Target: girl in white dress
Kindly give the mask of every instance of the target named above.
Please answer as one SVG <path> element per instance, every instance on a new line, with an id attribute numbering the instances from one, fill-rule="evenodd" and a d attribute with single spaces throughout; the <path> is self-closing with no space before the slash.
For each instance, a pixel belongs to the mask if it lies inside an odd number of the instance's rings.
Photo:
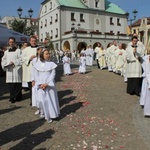
<path id="1" fill-rule="evenodd" d="M 70 58 L 68 53 L 66 52 L 65 51 L 65 55 L 62 60 L 63 62 L 64 75 L 68 75 L 72 74 L 70 64 Z"/>
<path id="2" fill-rule="evenodd" d="M 32 107 L 37 107 L 37 111 L 34 113 L 37 115 L 40 113 L 39 106 L 37 99 L 37 88 L 34 86 L 36 81 L 34 73 L 34 67 L 33 67 L 35 64 L 36 63 L 40 61 L 40 54 L 44 48 L 43 46 L 39 46 L 38 48 L 37 46 L 37 51 L 36 58 L 33 59 L 31 63 L 32 63 L 32 103 Z"/>
<path id="3" fill-rule="evenodd" d="M 79 73 L 83 73 L 83 75 L 86 71 L 86 58 L 84 54 L 85 53 L 80 53 L 79 63 L 80 61 L 79 68 Z"/>
<path id="4" fill-rule="evenodd" d="M 40 54 L 40 61 L 39 61 L 33 65 L 34 69 L 34 75 L 36 82 L 35 81 L 35 86 L 37 89 L 37 99 L 39 104 L 39 108 L 41 113 L 40 118 L 44 118 L 50 123 L 51 123 L 53 118 L 57 118 L 59 116 L 60 112 L 58 98 L 57 92 L 56 90 L 54 78 L 55 78 L 55 68 L 58 66 L 53 62 L 51 62 L 49 61 L 50 55 L 48 50 L 43 49 L 43 50 Z"/>
<path id="5" fill-rule="evenodd" d="M 147 82 L 146 91 L 143 91 L 145 92 L 141 94 L 145 94 L 144 107 L 144 116 L 146 117 L 150 117 L 150 55 L 147 55 L 146 59 L 145 60 L 145 67 L 146 65 L 145 69 L 146 79 Z"/>
<path id="6" fill-rule="evenodd" d="M 149 55 L 147 55 L 143 57 L 143 60 L 142 65 L 143 71 L 142 78 L 143 76 L 142 85 L 140 99 L 140 104 L 143 109 L 145 103 L 145 99 L 147 86 L 146 72 L 146 60 L 148 56 Z"/>

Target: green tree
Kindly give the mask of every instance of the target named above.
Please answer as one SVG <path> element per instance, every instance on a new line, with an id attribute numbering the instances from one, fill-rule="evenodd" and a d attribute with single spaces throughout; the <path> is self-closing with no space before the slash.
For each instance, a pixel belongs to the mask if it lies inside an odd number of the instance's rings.
<path id="1" fill-rule="evenodd" d="M 27 21 L 25 18 L 25 21 L 21 20 L 13 19 L 15 20 L 11 23 L 10 27 L 11 25 L 12 30 L 22 33 L 28 35 L 33 35 L 34 31 L 34 29 L 32 25 L 30 26 L 32 27 L 26 27 L 26 23 L 27 25 L 26 21 Z"/>

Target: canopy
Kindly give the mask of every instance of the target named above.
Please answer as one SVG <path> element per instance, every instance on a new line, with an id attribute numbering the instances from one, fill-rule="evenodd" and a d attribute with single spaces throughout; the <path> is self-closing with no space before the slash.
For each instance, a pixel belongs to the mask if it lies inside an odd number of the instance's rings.
<path id="1" fill-rule="evenodd" d="M 0 46 L 5 45 L 9 44 L 8 43 L 9 36 L 10 37 L 14 37 L 16 39 L 16 43 L 20 44 L 24 42 L 29 42 L 29 39 L 30 37 L 26 35 L 20 33 L 7 28 L 8 27 L 6 27 L 2 25 L 0 25 Z"/>

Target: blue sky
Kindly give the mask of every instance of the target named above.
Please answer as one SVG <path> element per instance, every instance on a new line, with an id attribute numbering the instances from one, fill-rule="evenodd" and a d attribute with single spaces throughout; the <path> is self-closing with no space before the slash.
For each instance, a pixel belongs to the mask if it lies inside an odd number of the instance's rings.
<path id="1" fill-rule="evenodd" d="M 28 15 L 28 12 L 27 12 L 31 7 L 34 11 L 34 13 L 33 17 L 37 17 L 40 9 L 40 4 L 45 0 L 1 0 L 1 5 L 0 3 L 1 8 L 0 11 L 0 15 L 1 17 L 8 16 L 17 16 L 17 8 L 21 6 L 23 9 L 23 17 Z M 128 11 L 130 13 L 135 9 L 139 10 L 138 11 L 138 13 L 137 18 L 148 17 L 150 17 L 150 0 L 109 0 L 109 1 L 114 3 L 118 5 L 120 7 L 125 11 Z"/>
<path id="2" fill-rule="evenodd" d="M 140 18 L 146 17 L 150 17 L 150 0 L 109 0 L 109 1 L 114 3 L 116 4 L 125 11 L 128 11 L 129 12 L 131 17 L 132 17 L 132 12 L 135 8 L 138 12 L 137 16 L 138 20 Z"/>
<path id="3" fill-rule="evenodd" d="M 20 6 L 23 10 L 22 17 L 27 16 L 28 16 L 28 11 L 31 7 L 34 10 L 33 17 L 38 17 L 38 15 L 40 8 L 41 2 L 45 1 L 43 0 L 0 0 L 1 4 L 0 2 L 1 9 L 0 10 L 0 15 L 1 17 L 8 16 L 18 16 L 17 11 L 17 10 Z"/>

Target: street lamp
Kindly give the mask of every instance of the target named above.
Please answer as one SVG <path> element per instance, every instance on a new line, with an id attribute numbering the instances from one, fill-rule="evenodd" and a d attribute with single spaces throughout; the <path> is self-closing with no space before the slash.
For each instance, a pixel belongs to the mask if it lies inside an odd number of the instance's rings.
<path id="1" fill-rule="evenodd" d="M 20 6 L 17 10 L 19 18 L 22 19 L 24 19 L 25 23 L 25 28 L 27 25 L 27 19 L 30 19 L 30 24 L 32 27 L 31 17 L 32 19 L 33 13 L 34 11 L 30 8 L 28 11 L 28 15 L 29 17 L 24 16 L 26 17 L 21 17 L 22 15 L 23 10 Z M 26 31 L 25 30 L 25 32 L 26 32 Z"/>
<path id="2" fill-rule="evenodd" d="M 129 17 L 130 13 L 126 12 L 127 21 L 130 22 L 130 31 L 132 35 L 132 29 L 131 31 L 132 26 L 132 22 L 137 19 L 136 18 L 138 12 L 135 8 L 132 12 L 133 18 L 128 19 L 130 18 Z"/>
<path id="3" fill-rule="evenodd" d="M 24 19 L 29 19 L 27 17 L 23 18 L 21 17 L 23 10 L 20 6 L 17 10 L 19 17 L 19 18 Z M 33 13 L 34 11 L 30 8 L 28 11 L 29 18 L 31 19 L 32 15 L 33 17 Z"/>

